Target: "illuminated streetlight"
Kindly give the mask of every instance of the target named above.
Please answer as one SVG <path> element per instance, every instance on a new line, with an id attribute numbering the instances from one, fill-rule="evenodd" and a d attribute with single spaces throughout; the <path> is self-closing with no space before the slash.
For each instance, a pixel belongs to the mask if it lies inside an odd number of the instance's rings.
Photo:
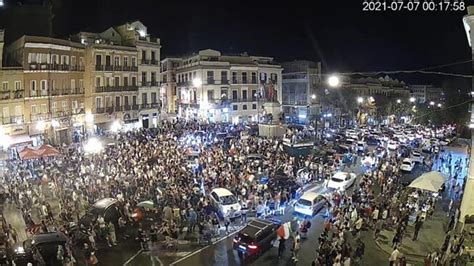
<path id="1" fill-rule="evenodd" d="M 194 78 L 192 81 L 193 86 L 196 87 L 201 87 L 202 83 L 202 80 L 199 78 Z"/>
<path id="2" fill-rule="evenodd" d="M 339 77 L 338 77 L 334 75 L 333 75 L 328 78 L 328 85 L 331 87 L 338 87 L 340 85 L 340 81 Z"/>
<path id="3" fill-rule="evenodd" d="M 94 119 L 94 116 L 90 113 L 86 113 L 85 118 L 85 122 L 88 123 L 92 123 Z"/>
<path id="4" fill-rule="evenodd" d="M 120 130 L 121 126 L 119 122 L 120 121 L 114 121 L 112 125 L 111 126 L 111 131 L 115 133 L 116 133 Z"/>
<path id="5" fill-rule="evenodd" d="M 443 106 L 441 105 L 443 104 L 439 103 L 438 102 L 437 107 L 441 108 Z"/>
<path id="6" fill-rule="evenodd" d="M 412 103 L 414 103 L 416 100 L 416 98 L 414 97 L 410 97 L 409 101 Z"/>
<path id="7" fill-rule="evenodd" d="M 435 103 L 434 101 L 430 101 L 430 103 L 428 103 L 432 106 L 436 104 Z"/>
<path id="8" fill-rule="evenodd" d="M 55 128 L 59 127 L 60 125 L 60 123 L 56 120 L 52 120 L 51 123 L 52 127 Z"/>
<path id="9" fill-rule="evenodd" d="M 313 100 L 316 99 L 316 95 L 314 94 L 312 94 L 311 97 Z"/>
<path id="10" fill-rule="evenodd" d="M 37 130 L 42 131 L 46 128 L 46 123 L 43 121 L 41 120 L 37 122 L 36 127 Z"/>
<path id="11" fill-rule="evenodd" d="M 399 103 L 401 103 L 401 99 L 397 99 L 397 103 L 401 104 Z"/>
<path id="12" fill-rule="evenodd" d="M 357 101 L 359 104 L 363 103 L 364 99 L 362 97 L 359 97 L 358 96 Z"/>
<path id="13" fill-rule="evenodd" d="M 102 151 L 103 150 L 103 146 L 101 142 L 96 138 L 90 138 L 84 146 L 84 151 L 87 153 L 98 153 Z"/>

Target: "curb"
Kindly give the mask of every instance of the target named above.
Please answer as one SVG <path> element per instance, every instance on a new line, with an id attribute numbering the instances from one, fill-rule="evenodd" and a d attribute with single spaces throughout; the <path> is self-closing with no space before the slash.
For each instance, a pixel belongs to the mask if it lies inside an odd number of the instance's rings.
<path id="1" fill-rule="evenodd" d="M 408 253 L 400 252 L 406 257 L 407 261 L 416 262 L 424 262 L 424 260 L 425 256 L 423 255 Z M 388 252 L 384 249 L 383 249 L 381 244 L 376 240 L 375 239 L 375 244 L 379 250 L 383 251 L 385 253 L 389 256 L 392 254 Z"/>

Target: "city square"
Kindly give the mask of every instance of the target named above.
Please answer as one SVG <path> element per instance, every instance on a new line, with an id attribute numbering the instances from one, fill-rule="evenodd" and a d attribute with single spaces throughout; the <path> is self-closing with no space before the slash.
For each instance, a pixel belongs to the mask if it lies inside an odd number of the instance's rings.
<path id="1" fill-rule="evenodd" d="M 332 265 L 474 265 L 474 171 L 472 167 L 474 74 L 474 7 L 463 1 L 362 1 L 341 7 L 334 3 L 316 3 L 312 6 L 289 5 L 288 10 L 262 3 L 255 4 L 256 13 L 244 14 L 247 7 L 225 4 L 221 6 L 168 3 L 140 0 L 133 4 L 124 1 L 0 0 L 0 208 L 0 265 Z M 342 18 L 355 22 L 349 26 Z M 422 23 L 433 25 L 429 30 Z"/>

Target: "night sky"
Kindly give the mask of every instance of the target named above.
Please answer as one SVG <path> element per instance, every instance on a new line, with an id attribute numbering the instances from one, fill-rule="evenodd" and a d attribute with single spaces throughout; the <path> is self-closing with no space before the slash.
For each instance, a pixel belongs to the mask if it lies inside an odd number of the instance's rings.
<path id="1" fill-rule="evenodd" d="M 146 25 L 151 35 L 161 38 L 162 46 L 162 57 L 184 54 L 204 48 L 214 48 L 226 53 L 237 53 L 246 51 L 250 54 L 273 56 L 279 61 L 298 59 L 321 60 L 326 72 L 414 69 L 472 59 L 462 22 L 462 16 L 468 12 L 362 12 L 362 0 L 264 1 L 221 1 L 217 2 L 197 1 L 127 0 L 52 0 L 61 4 L 56 9 L 55 26 L 54 31 L 57 36 L 64 36 L 80 31 L 102 31 L 111 26 L 138 19 Z M 467 86 L 471 83 L 469 79 L 432 78 L 428 76 L 408 75 L 398 77 L 414 82 L 429 82 Z M 441 71 L 472 74 L 470 63 L 458 66 L 439 69 Z M 24 0 L 23 3 L 39 2 L 36 0 Z M 9 5 L 16 0 L 5 0 Z M 466 5 L 474 2 L 467 0 Z"/>

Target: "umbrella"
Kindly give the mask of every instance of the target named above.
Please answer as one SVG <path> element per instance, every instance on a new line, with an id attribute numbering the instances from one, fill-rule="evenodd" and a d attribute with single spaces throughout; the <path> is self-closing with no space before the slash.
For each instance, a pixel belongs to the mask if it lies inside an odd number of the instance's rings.
<path id="1" fill-rule="evenodd" d="M 46 157 L 51 156 L 55 156 L 60 154 L 60 152 L 55 148 L 50 145 L 44 144 L 37 151 L 41 153 L 41 156 Z"/>
<path id="2" fill-rule="evenodd" d="M 35 159 L 40 157 L 40 153 L 36 150 L 32 149 L 28 147 L 25 147 L 19 154 L 19 155 L 22 160 Z"/>
<path id="3" fill-rule="evenodd" d="M 446 177 L 446 175 L 440 172 L 436 171 L 431 171 L 420 176 L 410 183 L 409 187 L 436 192 L 442 187 L 445 181 Z"/>
<path id="4" fill-rule="evenodd" d="M 146 209 L 151 209 L 155 206 L 154 205 L 153 201 L 149 200 L 145 201 L 143 201 L 137 204 L 138 207 L 142 207 Z"/>

